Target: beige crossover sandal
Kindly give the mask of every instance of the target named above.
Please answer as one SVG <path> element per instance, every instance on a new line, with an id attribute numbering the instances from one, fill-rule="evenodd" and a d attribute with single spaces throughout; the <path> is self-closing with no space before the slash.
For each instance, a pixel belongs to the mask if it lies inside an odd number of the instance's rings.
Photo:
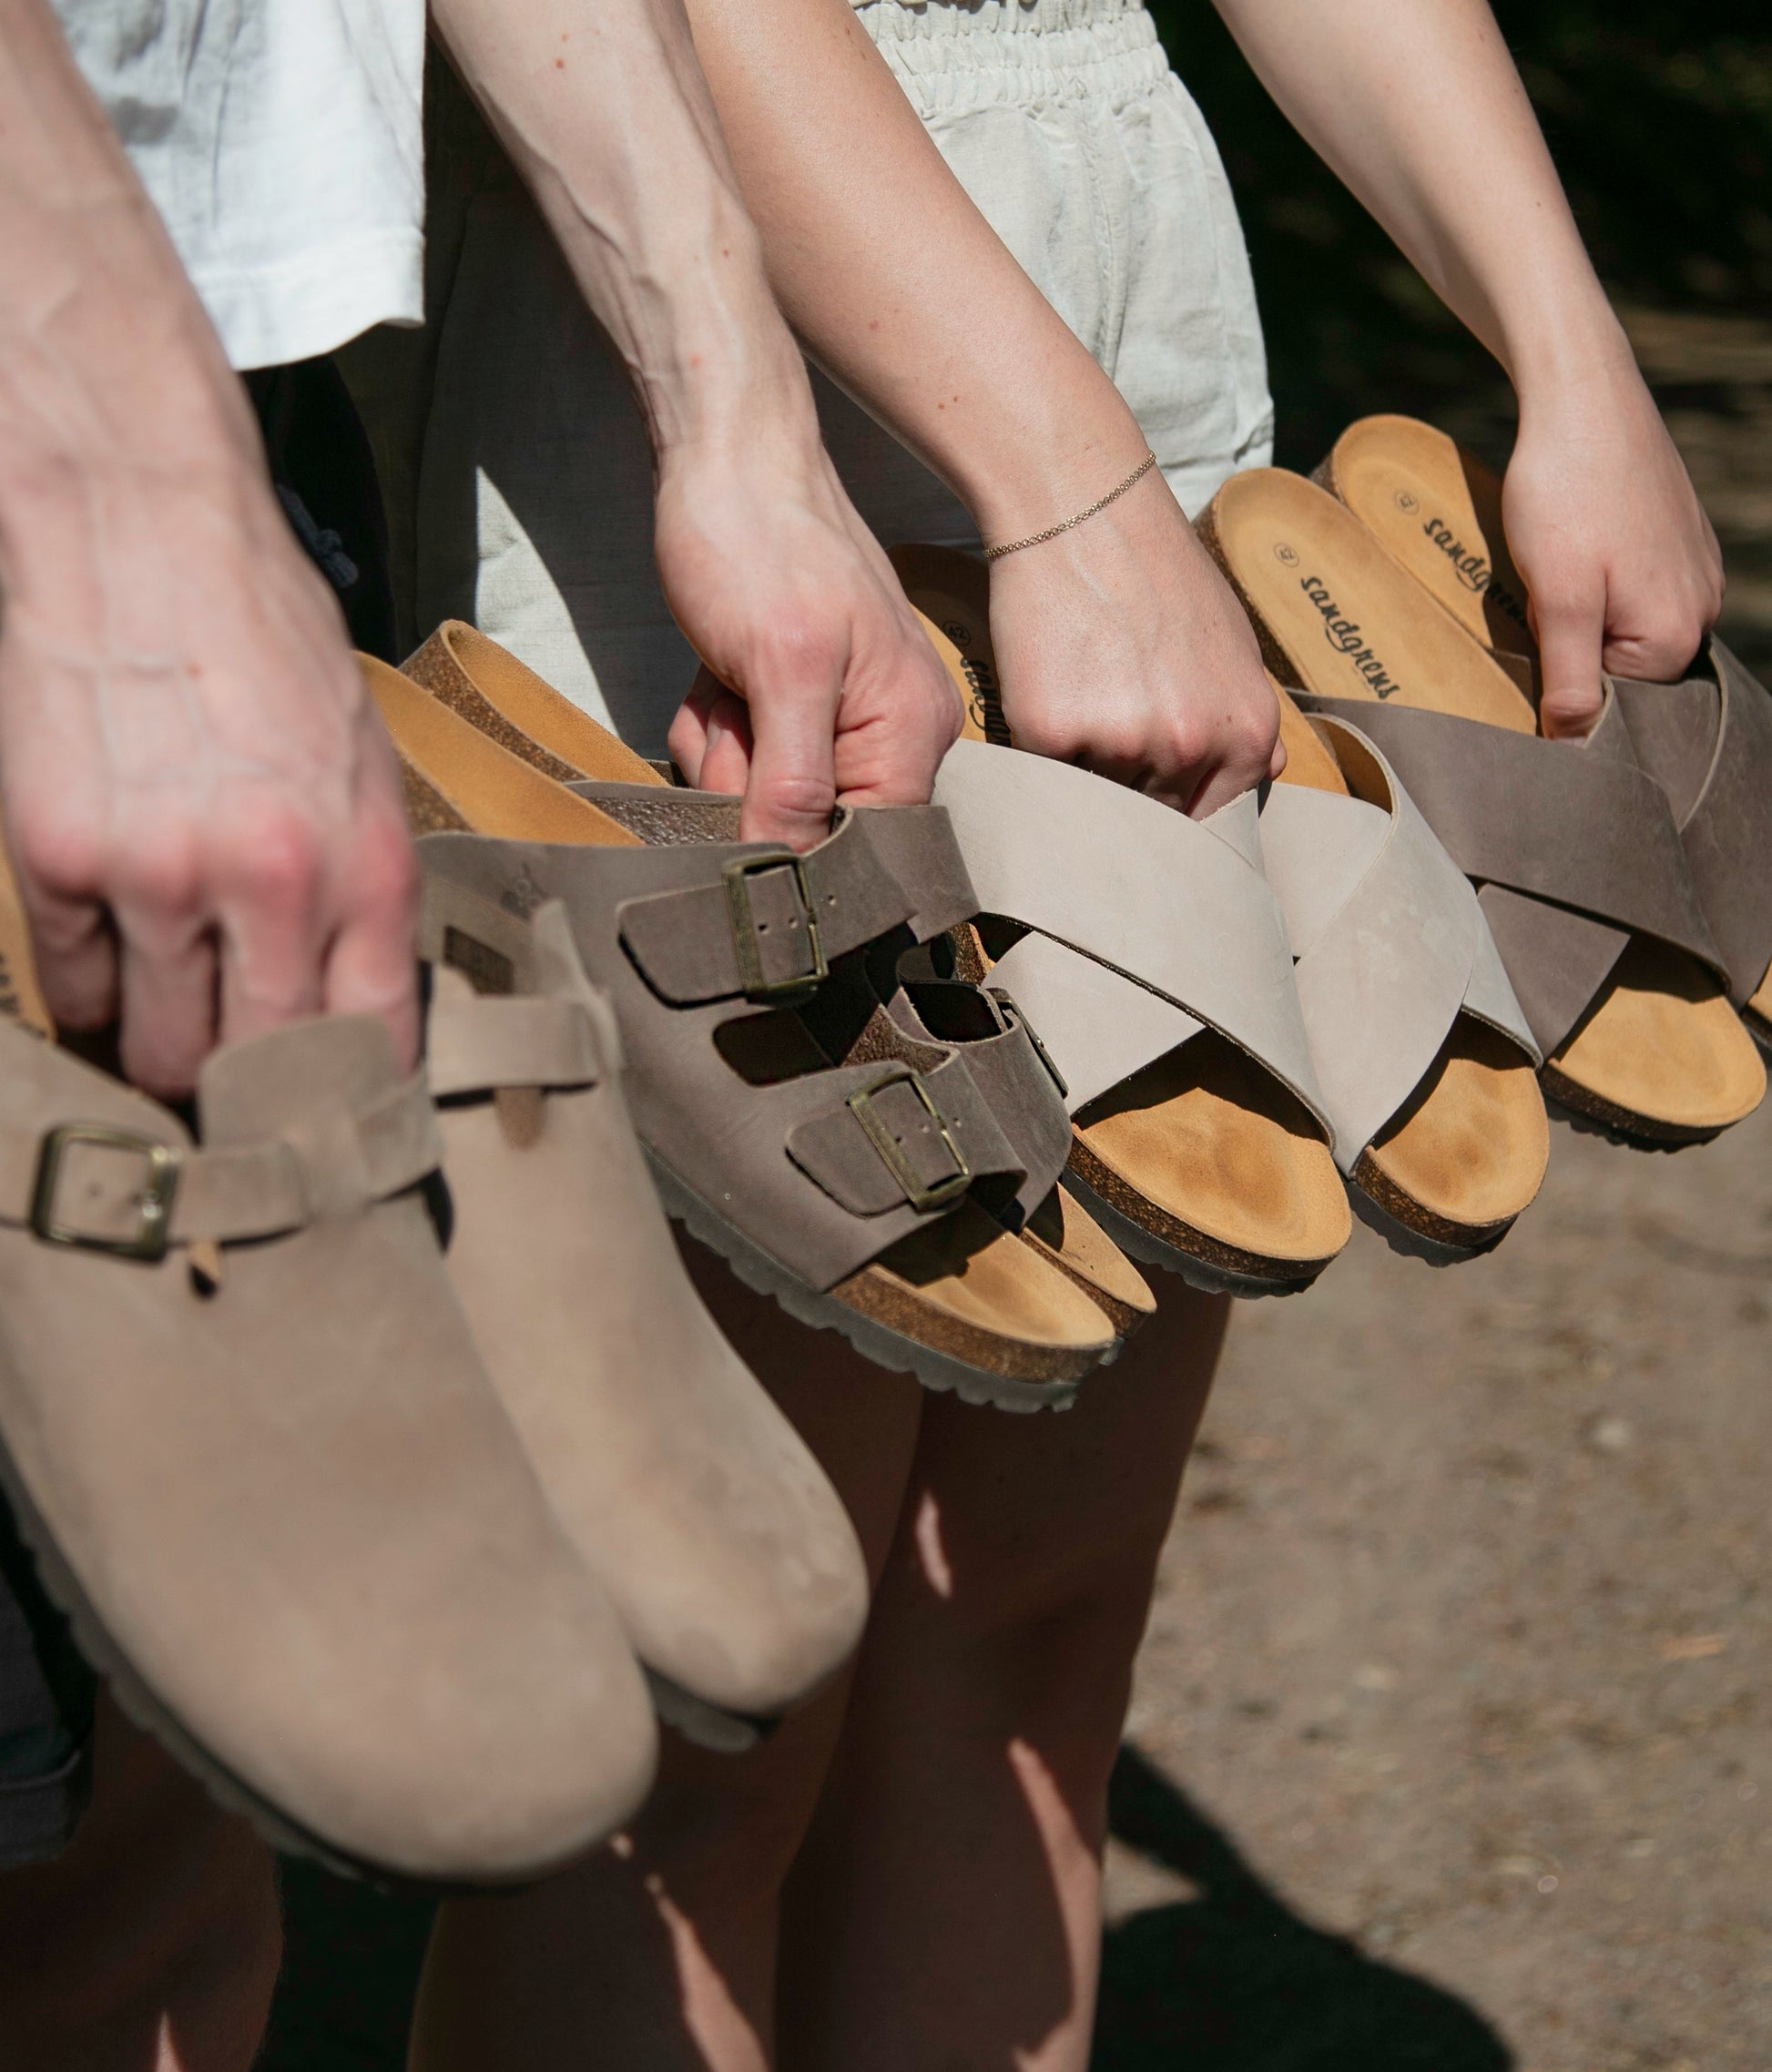
<path id="1" fill-rule="evenodd" d="M 431 972 L 426 1051 L 453 1210 L 447 1270 L 498 1391 L 567 1536 L 613 1600 L 629 1640 L 651 1678 L 661 1714 L 700 1742 L 731 1748 L 825 1681 L 859 1640 L 869 1601 L 864 1562 L 845 1509 L 809 1448 L 718 1332 L 687 1277 L 651 1182 L 621 1093 L 619 1041 L 611 1008 L 586 979 L 564 907 L 550 901 L 525 920 L 443 877 L 426 878 L 420 943 Z"/>
<path id="2" fill-rule="evenodd" d="M 1123 1249 L 1206 1287 L 1251 1295 L 1291 1293 L 1309 1285 L 1348 1241 L 1351 1221 L 1303 1024 L 1284 921 L 1261 872 L 1254 793 L 1200 825 L 1146 797 L 1075 768 L 989 743 L 1003 734 L 988 630 L 987 572 L 975 556 L 921 546 L 893 550 L 892 561 L 944 657 L 973 693 L 967 734 L 942 764 L 935 797 L 951 812 L 983 914 L 969 955 L 1026 1011 L 1066 1083 L 1074 1127 L 1067 1181 Z"/>
<path id="3" fill-rule="evenodd" d="M 1361 1214 L 1399 1248 L 1443 1265 L 1492 1248 L 1537 1194 L 1549 1158 L 1548 1123 L 1534 1070 L 1543 1061 L 1504 972 L 1476 895 L 1370 740 L 1343 719 L 1308 720 L 1278 686 L 1287 767 L 1261 811 L 1262 867 L 1286 917 L 1308 1039 L 1340 1164 Z"/>
<path id="4" fill-rule="evenodd" d="M 399 1073 L 385 1028 L 366 1017 L 311 1021 L 217 1051 L 200 1071 L 197 1140 L 171 1112 L 56 1048 L 32 978 L 28 937 L 9 883 L 0 901 L 9 1010 L 0 1030 L 0 1479 L 48 1587 L 128 1712 L 277 1843 L 376 1877 L 461 1886 L 541 1876 L 575 1857 L 632 1815 L 650 1785 L 657 1733 L 645 1684 L 608 1599 L 563 1538 L 482 1366 L 444 1269 L 427 1202 L 443 1151 L 425 1082 Z"/>
<path id="5" fill-rule="evenodd" d="M 1349 720 L 1379 748 L 1447 849 L 1473 881 L 1504 967 L 1545 1061 L 1543 1083 L 1563 1106 L 1626 1141 L 1658 1149 L 1704 1140 L 1751 1112 L 1765 1093 L 1765 1067 L 1729 1001 L 1723 957 L 1704 915 L 1665 791 L 1641 767 L 1619 698 L 1609 692 L 1599 723 L 1584 743 L 1539 738 L 1533 707 L 1509 672 L 1415 581 L 1346 506 L 1304 478 L 1266 468 L 1231 477 L 1201 519 L 1199 530 L 1251 614 L 1271 669 L 1301 690 L 1305 709 Z"/>
<path id="6" fill-rule="evenodd" d="M 1772 697 L 1720 640 L 1711 636 L 1685 681 L 1662 685 L 1614 677 L 1614 687 L 1639 764 L 1667 793 L 1704 913 L 1727 969 L 1731 996 L 1761 1047 L 1772 1046 Z M 1409 572 L 1487 648 L 1529 696 L 1536 696 L 1538 654 L 1527 614 L 1528 591 L 1509 553 L 1502 523 L 1502 482 L 1487 465 L 1435 428 L 1403 416 L 1365 418 L 1344 432 L 1316 477 L 1353 511 Z"/>
<path id="7" fill-rule="evenodd" d="M 426 874 L 512 912 L 564 903 L 585 968 L 615 1004 L 635 1122 L 670 1212 L 801 1320 L 839 1330 L 871 1358 L 973 1399 L 1020 1409 L 1062 1405 L 1117 1340 L 1106 1316 L 1071 1280 L 1003 1227 L 993 1214 L 1032 1184 L 1046 1190 L 1056 1173 L 1030 1175 L 1021 1151 L 1038 1132 L 1020 1122 L 1013 1143 L 954 1045 L 919 1040 L 886 1013 L 871 959 L 887 962 L 969 909 L 973 897 L 942 814 L 932 807 L 840 813 L 830 838 L 805 856 L 737 840 L 738 800 L 672 788 L 635 757 L 633 781 L 587 780 L 573 789 L 509 751 L 434 693 L 440 676 L 461 701 L 480 696 L 446 644 L 433 639 L 404 674 L 364 664 L 405 768 L 408 795 Z M 621 746 L 597 728 L 606 769 Z"/>

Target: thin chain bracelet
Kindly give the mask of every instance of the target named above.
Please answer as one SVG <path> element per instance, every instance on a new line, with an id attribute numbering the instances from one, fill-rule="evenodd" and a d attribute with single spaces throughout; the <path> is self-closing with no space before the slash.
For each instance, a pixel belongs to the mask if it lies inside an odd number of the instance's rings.
<path id="1" fill-rule="evenodd" d="M 983 549 L 983 558 L 989 561 L 1050 541 L 1097 514 L 1130 490 L 1156 463 L 1155 452 L 1147 451 L 1144 460 L 1124 481 L 1095 503 L 1060 523 L 1026 538 Z"/>

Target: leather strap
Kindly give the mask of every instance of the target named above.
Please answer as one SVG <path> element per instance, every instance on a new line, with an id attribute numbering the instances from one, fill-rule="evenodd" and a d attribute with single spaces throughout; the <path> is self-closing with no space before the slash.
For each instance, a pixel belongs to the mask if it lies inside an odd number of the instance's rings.
<path id="1" fill-rule="evenodd" d="M 426 1063 L 433 1093 L 439 1099 L 504 1087 L 565 1088 L 595 1084 L 609 1075 L 590 1015 L 577 1000 L 545 996 L 505 998 L 472 996 L 437 1002 L 429 1017 Z"/>
<path id="2" fill-rule="evenodd" d="M 1349 1173 L 1379 1131 L 1403 1106 L 1432 1063 L 1460 1011 L 1474 1012 L 1512 1038 L 1535 1066 L 1543 1061 L 1502 968 L 1473 890 L 1370 742 L 1355 728 L 1327 719 L 1319 727 L 1343 771 L 1386 802 L 1281 783 L 1272 787 L 1261 814 L 1263 849 L 1268 878 L 1281 901 L 1297 960 L 1295 976 L 1318 1075 L 1335 1128 L 1334 1156 Z"/>
<path id="3" fill-rule="evenodd" d="M 1032 1215 L 1057 1182 L 1069 1158 L 1071 1132 L 1063 1102 L 1066 1089 L 1057 1067 L 1009 991 L 999 983 L 983 987 L 958 980 L 924 980 L 897 990 L 886 1009 L 898 1024 L 921 1040 L 957 1044 L 970 1074 L 1024 1172 L 1015 1202 L 1021 1216 Z"/>
<path id="4" fill-rule="evenodd" d="M 1294 693 L 1303 710 L 1340 719 L 1370 738 L 1459 868 L 1483 888 L 1482 903 L 1510 979 L 1540 1050 L 1553 1052 L 1587 1008 L 1633 931 L 1658 937 L 1721 972 L 1721 955 L 1705 920 L 1665 793 L 1640 767 L 1615 699 L 1610 697 L 1587 743 L 1553 741 L 1419 708 L 1320 697 Z"/>
<path id="5" fill-rule="evenodd" d="M 797 1125 L 788 1134 L 787 1150 L 793 1162 L 850 1214 L 871 1217 L 902 1206 L 935 1206 L 943 1197 L 956 1199 L 978 1179 L 1023 1177 L 1020 1161 L 958 1053 L 949 1051 L 941 1064 L 922 1071 L 899 1061 L 841 1075 L 853 1082 L 842 1100 Z"/>
<path id="6" fill-rule="evenodd" d="M 1036 1026 L 1069 1086 L 1071 1112 L 1208 1023 L 1257 1060 L 1320 1117 L 1324 1113 L 1291 976 L 1291 953 L 1278 904 L 1253 859 L 1260 856 L 1255 795 L 1246 795 L 1201 825 L 1142 795 L 1067 765 L 965 739 L 951 749 L 938 775 L 935 799 L 949 808 L 983 911 L 1022 923 L 1064 954 L 1019 942 L 997 966 L 1003 981 Z M 1089 960 L 1154 996 L 1146 1011 L 1089 973 L 1066 974 L 1065 959 Z"/>
<path id="7" fill-rule="evenodd" d="M 679 864 L 670 889 L 624 902 L 618 914 L 622 940 L 650 985 L 673 1005 L 687 1005 L 734 997 L 762 999 L 816 980 L 834 960 L 903 925 L 920 940 L 970 916 L 977 904 L 946 815 L 933 808 L 843 810 L 829 838 L 805 855 L 695 835 L 693 848 L 661 843 Z M 649 788 L 588 785 L 573 787 L 605 808 L 623 802 L 642 807 L 661 827 L 676 814 L 705 825 L 711 800 L 725 816 L 734 802 L 710 795 Z M 642 799 L 614 800 L 612 794 L 643 791 Z"/>
<path id="8" fill-rule="evenodd" d="M 1614 687 L 1641 765 L 1666 791 L 1703 909 L 1727 970 L 1731 996 L 1739 1007 L 1758 990 L 1772 961 L 1772 697 L 1721 641 L 1711 638 L 1705 669 L 1681 684 L 1662 685 L 1615 678 Z"/>
<path id="9" fill-rule="evenodd" d="M 413 1077 L 380 1101 L 354 1112 L 337 1103 L 321 1108 L 300 1127 L 263 1143 L 204 1149 L 71 1116 L 39 1132 L 0 1126 L 0 1223 L 33 1227 L 42 1235 L 104 1249 L 160 1251 L 170 1245 L 266 1238 L 362 1209 L 412 1186 L 440 1165 L 442 1153 L 428 1087 L 422 1077 Z"/>

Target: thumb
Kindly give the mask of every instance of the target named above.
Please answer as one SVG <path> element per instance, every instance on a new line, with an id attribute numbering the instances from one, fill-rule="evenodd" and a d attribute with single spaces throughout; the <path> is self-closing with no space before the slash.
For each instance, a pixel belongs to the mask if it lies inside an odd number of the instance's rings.
<path id="1" fill-rule="evenodd" d="M 1534 605 L 1533 614 L 1540 649 L 1542 733 L 1549 738 L 1580 738 L 1592 729 L 1603 704 L 1602 655 L 1604 624 L 1604 597 L 1601 594 Z"/>
<path id="2" fill-rule="evenodd" d="M 752 742 L 748 781 L 740 818 L 740 839 L 781 842 L 799 852 L 810 848 L 827 836 L 836 799 L 833 738 L 840 685 L 832 685 L 826 696 L 770 696 L 749 701 Z"/>

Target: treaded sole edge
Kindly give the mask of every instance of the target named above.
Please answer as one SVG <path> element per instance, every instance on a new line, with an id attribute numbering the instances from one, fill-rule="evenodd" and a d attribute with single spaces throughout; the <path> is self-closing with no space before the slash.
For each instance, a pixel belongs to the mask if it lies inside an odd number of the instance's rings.
<path id="1" fill-rule="evenodd" d="M 985 1373 L 921 1345 L 800 1283 L 713 1210 L 647 1147 L 646 1154 L 667 1213 L 723 1258 L 744 1285 L 777 1302 L 790 1316 L 812 1328 L 834 1330 L 873 1364 L 889 1371 L 908 1373 L 932 1391 L 956 1394 L 962 1401 L 1020 1414 L 1070 1408 L 1083 1382 L 1029 1383 Z"/>

